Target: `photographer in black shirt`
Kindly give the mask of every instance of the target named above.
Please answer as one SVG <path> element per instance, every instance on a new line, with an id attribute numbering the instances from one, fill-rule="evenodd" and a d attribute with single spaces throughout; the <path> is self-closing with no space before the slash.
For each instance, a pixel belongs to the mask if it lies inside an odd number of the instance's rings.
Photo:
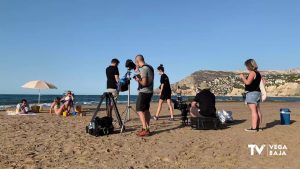
<path id="1" fill-rule="evenodd" d="M 191 105 L 191 109 L 190 113 L 192 117 L 216 117 L 216 110 L 215 103 L 216 103 L 215 99 L 215 95 L 211 92 L 209 86 L 207 85 L 208 84 L 204 82 L 202 83 L 201 83 L 199 88 L 199 92 L 194 99 L 194 100 Z"/>
<path id="2" fill-rule="evenodd" d="M 119 63 L 120 63 L 118 59 L 114 58 L 116 59 L 112 59 L 111 64 L 110 66 L 106 68 L 107 84 L 107 91 L 111 93 L 112 93 L 113 96 L 115 100 L 117 100 L 119 95 L 118 87 L 118 83 L 120 79 L 119 76 L 119 72 L 118 67 Z"/>

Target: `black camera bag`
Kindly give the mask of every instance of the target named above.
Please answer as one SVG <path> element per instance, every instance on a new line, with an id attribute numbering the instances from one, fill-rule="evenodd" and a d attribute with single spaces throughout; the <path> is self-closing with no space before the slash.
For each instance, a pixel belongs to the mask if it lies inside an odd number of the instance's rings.
<path id="1" fill-rule="evenodd" d="M 87 132 L 92 135 L 97 137 L 101 136 L 110 135 L 108 134 L 113 134 L 114 128 L 113 123 L 112 125 L 113 120 L 112 117 L 109 117 L 107 116 L 102 118 L 96 117 L 93 123 L 94 123 L 94 128 L 89 129 L 87 125 Z"/>

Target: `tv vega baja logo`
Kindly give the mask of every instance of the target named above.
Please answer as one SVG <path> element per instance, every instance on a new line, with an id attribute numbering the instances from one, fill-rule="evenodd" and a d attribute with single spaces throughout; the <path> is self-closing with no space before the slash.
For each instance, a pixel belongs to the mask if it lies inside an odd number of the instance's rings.
<path id="1" fill-rule="evenodd" d="M 249 151 L 250 149 L 250 154 L 251 156 L 258 155 L 276 156 L 287 156 L 287 151 L 288 149 L 286 145 L 276 144 L 272 144 L 268 145 L 262 144 L 264 145 L 249 144 L 248 147 Z"/>

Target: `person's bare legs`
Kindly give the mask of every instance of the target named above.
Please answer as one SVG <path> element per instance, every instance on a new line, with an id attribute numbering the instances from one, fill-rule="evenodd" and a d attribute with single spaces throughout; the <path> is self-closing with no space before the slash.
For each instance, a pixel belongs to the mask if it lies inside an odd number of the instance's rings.
<path id="1" fill-rule="evenodd" d="M 146 121 L 145 114 L 144 112 L 138 112 L 139 117 L 142 124 L 143 129 L 147 129 L 147 125 Z"/>
<path id="2" fill-rule="evenodd" d="M 252 116 L 252 121 L 251 125 L 252 129 L 257 129 L 258 126 L 257 126 L 259 118 L 258 120 L 259 117 L 258 116 L 257 108 L 256 104 L 248 104 L 248 106 L 251 112 Z"/>
<path id="3" fill-rule="evenodd" d="M 259 128 L 261 126 L 262 122 L 262 114 L 260 109 L 260 105 L 258 103 L 257 108 L 258 115 L 257 128 Z"/>
<path id="4" fill-rule="evenodd" d="M 63 106 L 56 110 L 55 109 L 55 114 L 58 115 L 62 115 L 62 113 L 63 113 L 65 109 L 64 108 L 64 104 Z"/>
<path id="5" fill-rule="evenodd" d="M 172 104 L 171 99 L 169 99 L 168 98 L 167 103 L 169 107 L 170 113 L 172 120 L 174 117 L 174 110 Z"/>
<path id="6" fill-rule="evenodd" d="M 164 101 L 161 99 L 160 98 L 158 105 L 157 112 L 156 113 L 156 117 L 159 117 L 160 113 L 161 113 L 162 105 Z"/>

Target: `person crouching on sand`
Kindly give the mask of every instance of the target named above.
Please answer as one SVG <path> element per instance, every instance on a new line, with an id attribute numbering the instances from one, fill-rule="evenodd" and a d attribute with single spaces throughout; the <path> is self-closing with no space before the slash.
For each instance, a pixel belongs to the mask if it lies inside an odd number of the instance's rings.
<path id="1" fill-rule="evenodd" d="M 160 84 L 161 82 L 160 89 L 160 97 L 158 105 L 158 110 L 157 108 L 156 116 L 154 116 L 154 120 L 158 120 L 159 119 L 159 115 L 161 112 L 163 102 L 166 100 L 169 107 L 171 118 L 170 116 L 170 121 L 174 121 L 174 111 L 171 100 L 171 95 L 172 93 L 169 79 L 167 75 L 165 74 L 165 70 L 162 64 L 157 68 L 159 74 L 161 75 Z"/>
<path id="2" fill-rule="evenodd" d="M 246 77 L 242 74 L 240 74 L 240 77 L 245 85 L 245 91 L 246 97 L 245 102 L 250 110 L 252 115 L 252 119 L 251 128 L 249 129 L 245 129 L 245 131 L 250 132 L 256 132 L 261 130 L 260 128 L 262 116 L 259 103 L 260 103 L 261 95 L 260 85 L 262 77 L 258 69 L 257 63 L 252 59 L 250 59 L 245 62 L 246 67 L 249 72 L 248 76 Z"/>
<path id="3" fill-rule="evenodd" d="M 61 99 L 62 98 L 58 97 L 57 98 L 56 97 L 51 105 L 49 113 L 52 114 L 53 112 L 57 115 L 62 115 L 62 114 L 64 110 L 64 106 L 61 107 Z"/>

